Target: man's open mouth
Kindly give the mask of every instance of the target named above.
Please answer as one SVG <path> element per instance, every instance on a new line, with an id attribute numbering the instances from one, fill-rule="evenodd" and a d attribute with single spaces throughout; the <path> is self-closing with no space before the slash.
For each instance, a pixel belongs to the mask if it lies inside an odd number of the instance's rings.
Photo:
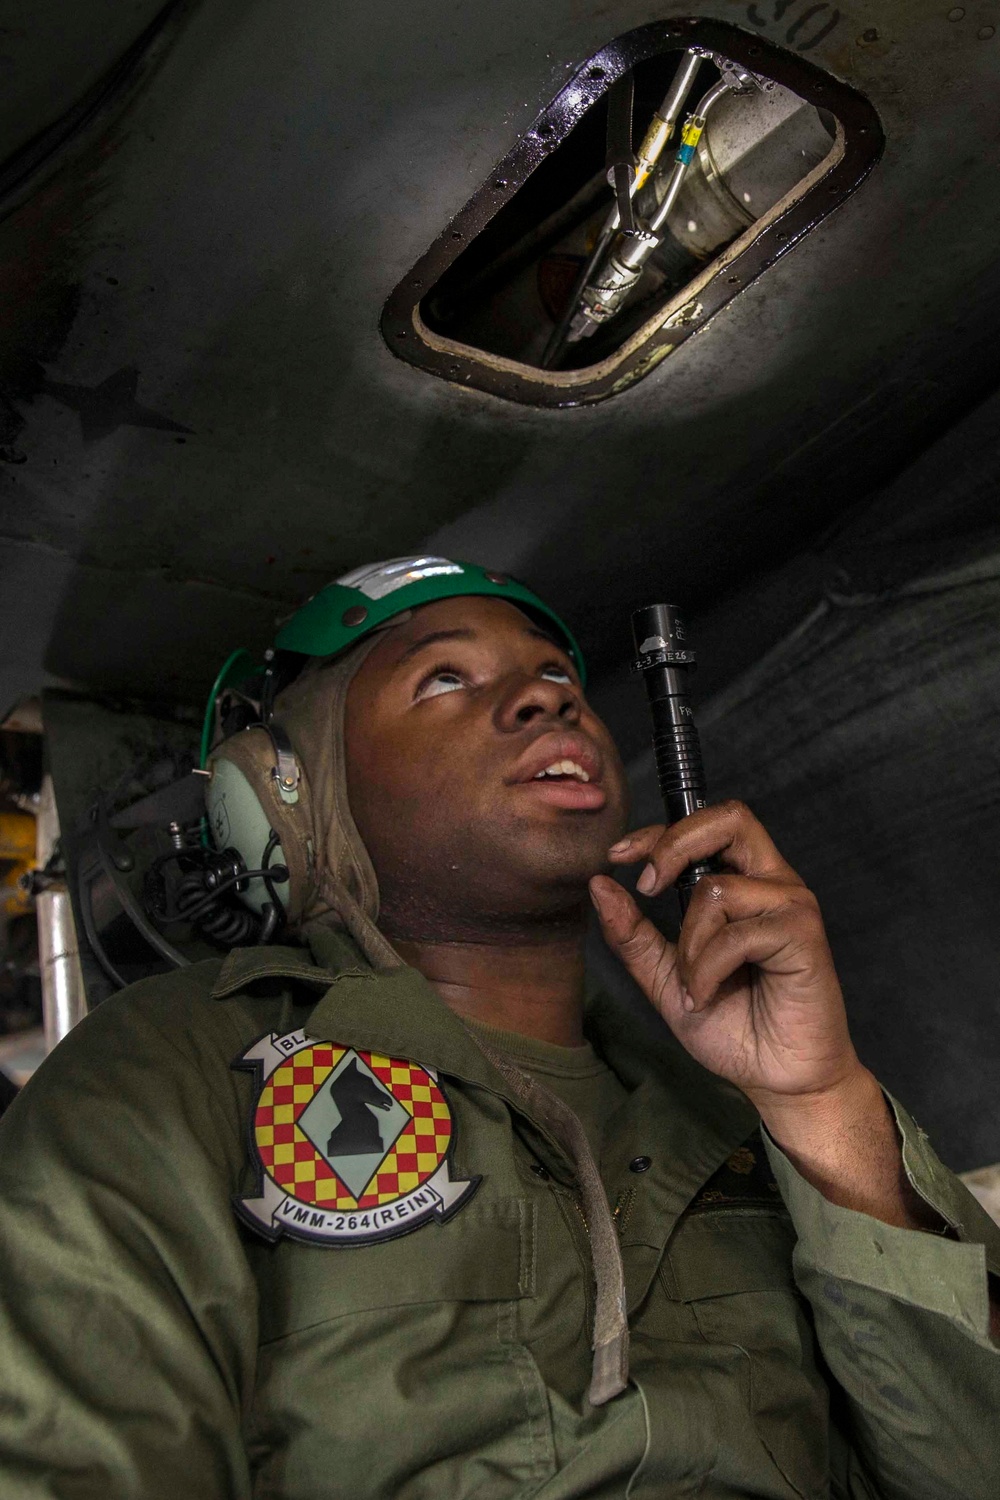
<path id="1" fill-rule="evenodd" d="M 567 781 L 583 785 L 601 780 L 603 767 L 599 749 L 585 734 L 573 731 L 558 731 L 550 729 L 541 734 L 524 749 L 517 762 L 509 779 L 514 783 Z"/>
<path id="2" fill-rule="evenodd" d="M 594 812 L 605 806 L 608 797 L 601 784 L 603 767 L 599 750 L 587 737 L 579 733 L 550 730 L 539 736 L 520 757 L 511 780 L 513 784 L 531 788 L 533 793 L 540 801 L 567 811 Z"/>
<path id="3" fill-rule="evenodd" d="M 536 774 L 532 779 L 537 781 L 544 779 L 562 780 L 573 779 L 586 783 L 591 780 L 589 773 L 575 761 L 567 760 L 563 760 L 554 762 Z"/>

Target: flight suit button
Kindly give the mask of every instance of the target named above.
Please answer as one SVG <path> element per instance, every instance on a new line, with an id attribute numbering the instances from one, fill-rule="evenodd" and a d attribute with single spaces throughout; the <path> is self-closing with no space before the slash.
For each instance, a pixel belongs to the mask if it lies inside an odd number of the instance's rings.
<path id="1" fill-rule="evenodd" d="M 651 1158 L 646 1155 L 639 1155 L 632 1160 L 629 1165 L 629 1170 L 634 1173 L 638 1174 L 647 1171 L 652 1164 Z"/>
<path id="2" fill-rule="evenodd" d="M 540 1163 L 533 1163 L 530 1169 L 534 1174 L 542 1180 L 547 1180 L 551 1177 L 548 1169 Z"/>

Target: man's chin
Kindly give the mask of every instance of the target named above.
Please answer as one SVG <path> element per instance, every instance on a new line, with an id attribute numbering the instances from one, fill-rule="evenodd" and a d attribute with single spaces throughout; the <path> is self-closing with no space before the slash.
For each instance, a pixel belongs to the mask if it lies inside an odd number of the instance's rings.
<path id="1" fill-rule="evenodd" d="M 383 905 L 378 923 L 389 939 L 422 942 L 530 943 L 583 935 L 590 910 L 588 883 L 592 876 L 607 869 L 607 850 L 618 833 L 608 831 L 603 819 L 583 836 L 583 831 L 532 827 L 493 827 L 489 840 L 475 839 L 438 847 L 421 865 L 421 874 L 407 865 L 401 883 L 393 883 L 386 870 L 378 871 Z"/>
<path id="2" fill-rule="evenodd" d="M 586 898 L 588 882 L 594 875 L 607 871 L 609 847 L 621 836 L 624 820 L 618 817 L 612 819 L 603 815 L 587 821 L 567 819 L 556 825 L 523 829 L 511 850 L 513 865 L 524 874 L 526 886 L 564 897 L 573 893 Z"/>

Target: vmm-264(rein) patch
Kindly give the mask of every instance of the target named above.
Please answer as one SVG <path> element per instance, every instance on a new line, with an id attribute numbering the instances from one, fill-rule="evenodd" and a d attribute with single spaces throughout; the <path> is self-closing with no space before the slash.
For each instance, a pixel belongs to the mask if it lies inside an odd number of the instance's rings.
<path id="1" fill-rule="evenodd" d="M 284 1234 L 305 1241 L 341 1247 L 373 1243 L 409 1232 L 433 1218 L 443 1222 L 469 1199 L 482 1178 L 452 1180 L 448 1164 L 455 1133 L 451 1110 L 434 1072 L 415 1063 L 311 1038 L 299 1030 L 279 1036 L 268 1032 L 232 1063 L 234 1067 L 252 1069 L 257 1075 L 258 1095 L 250 1125 L 251 1158 L 257 1171 L 257 1195 L 234 1198 L 235 1210 L 246 1223 L 272 1241 Z"/>

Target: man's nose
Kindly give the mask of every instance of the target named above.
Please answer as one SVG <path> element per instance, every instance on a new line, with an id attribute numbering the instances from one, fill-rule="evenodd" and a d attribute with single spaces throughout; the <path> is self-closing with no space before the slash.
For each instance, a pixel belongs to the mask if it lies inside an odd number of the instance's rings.
<path id="1" fill-rule="evenodd" d="M 540 719 L 550 719 L 575 726 L 581 715 L 580 697 L 572 685 L 524 675 L 513 681 L 501 697 L 496 712 L 496 725 L 504 732 L 515 732 Z"/>

